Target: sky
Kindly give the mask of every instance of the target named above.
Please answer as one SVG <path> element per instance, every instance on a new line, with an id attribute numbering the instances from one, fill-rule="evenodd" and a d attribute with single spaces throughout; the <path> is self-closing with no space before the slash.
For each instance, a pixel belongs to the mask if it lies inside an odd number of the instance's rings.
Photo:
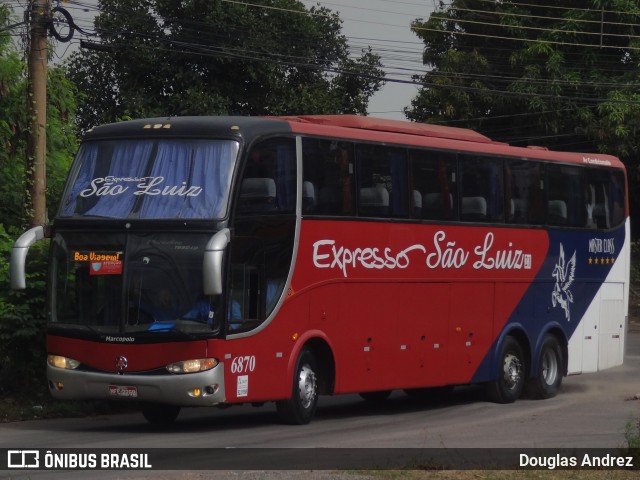
<path id="1" fill-rule="evenodd" d="M 425 72 L 422 60 L 423 43 L 410 30 L 410 23 L 417 18 L 426 19 L 433 10 L 436 0 L 333 0 L 329 1 L 299 0 L 308 8 L 320 4 L 339 14 L 343 22 L 342 32 L 347 38 L 354 58 L 359 57 L 362 49 L 371 46 L 374 52 L 380 56 L 387 78 L 398 82 L 389 81 L 371 99 L 368 111 L 370 116 L 394 119 L 405 119 L 403 110 L 417 93 L 417 88 L 409 83 L 413 74 Z M 96 13 L 97 0 L 72 0 L 60 4 L 70 12 L 75 23 L 85 31 L 93 31 L 92 18 Z M 80 35 L 76 34 L 71 43 L 58 45 L 56 52 L 58 57 L 63 58 L 78 45 Z"/>
<path id="2" fill-rule="evenodd" d="M 434 8 L 435 0 L 335 0 L 329 1 L 301 0 L 304 5 L 308 8 L 318 3 L 338 13 L 343 22 L 343 34 L 347 37 L 352 48 L 359 50 L 371 46 L 374 52 L 380 55 L 387 77 L 405 82 L 410 81 L 413 74 L 425 72 L 422 62 L 423 44 L 417 36 L 410 31 L 410 23 L 418 18 L 427 19 Z M 389 82 L 371 99 L 368 111 L 369 115 L 383 118 L 404 119 L 403 109 L 410 104 L 411 100 L 417 93 L 417 87 L 406 83 Z"/>

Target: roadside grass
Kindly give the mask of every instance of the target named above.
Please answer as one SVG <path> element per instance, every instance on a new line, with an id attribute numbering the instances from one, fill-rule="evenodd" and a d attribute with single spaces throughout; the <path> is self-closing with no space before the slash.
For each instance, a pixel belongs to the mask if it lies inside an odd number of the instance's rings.
<path id="1" fill-rule="evenodd" d="M 136 406 L 123 403 L 112 403 L 104 401 L 61 401 L 52 399 L 46 391 L 36 395 L 28 395 L 24 394 L 5 398 L 0 401 L 0 423 L 44 419 L 82 417 L 98 415 L 104 415 L 130 412 L 136 410 Z"/>
<path id="2" fill-rule="evenodd" d="M 361 475 L 365 475 L 375 479 L 388 480 L 525 480 L 544 480 L 548 479 L 561 480 L 612 480 L 638 478 L 638 470 L 640 470 L 640 416 L 629 419 L 625 427 L 625 437 L 626 445 L 621 446 L 619 450 L 619 456 L 633 457 L 633 469 L 617 469 L 613 470 L 601 469 L 553 469 L 499 470 L 454 470 L 420 469 L 362 471 L 352 472 Z"/>
<path id="3" fill-rule="evenodd" d="M 585 470 L 578 469 L 574 470 L 501 470 L 497 471 L 491 470 L 449 470 L 435 471 L 405 470 L 383 471 L 358 471 L 359 475 L 367 475 L 374 479 L 395 480 L 513 480 L 545 480 L 549 479 L 560 480 L 624 480 L 637 477 L 637 471 L 625 470 Z"/>
<path id="4" fill-rule="evenodd" d="M 638 478 L 638 470 L 640 470 L 640 417 L 632 417 L 627 422 L 625 429 L 625 445 L 620 446 L 618 456 L 633 457 L 633 469 L 583 469 L 579 468 L 559 469 L 493 470 L 440 470 L 436 469 L 374 470 L 359 470 L 353 474 L 368 476 L 375 479 L 392 480 L 536 480 L 552 479 L 557 480 L 613 480 L 633 478 Z"/>

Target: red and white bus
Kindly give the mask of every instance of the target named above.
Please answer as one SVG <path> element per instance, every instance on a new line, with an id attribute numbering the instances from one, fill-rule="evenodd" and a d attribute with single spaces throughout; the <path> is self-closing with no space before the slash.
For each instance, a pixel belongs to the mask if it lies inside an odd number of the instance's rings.
<path id="1" fill-rule="evenodd" d="M 96 127 L 84 136 L 53 224 L 28 230 L 14 245 L 11 268 L 13 288 L 25 288 L 25 260 L 29 246 L 45 236 L 51 240 L 47 338 L 49 389 L 58 399 L 116 399 L 137 401 L 149 422 L 173 422 L 182 407 L 274 402 L 283 421 L 300 425 L 311 421 L 321 394 L 359 393 L 365 398 L 381 398 L 398 389 L 413 393 L 466 384 L 485 384 L 490 397 L 499 403 L 513 402 L 525 391 L 542 399 L 556 395 L 564 375 L 601 370 L 622 364 L 627 323 L 630 253 L 629 221 L 625 166 L 608 155 L 556 152 L 540 148 L 519 148 L 496 142 L 470 130 L 346 115 L 266 118 L 220 117 L 145 119 Z"/>

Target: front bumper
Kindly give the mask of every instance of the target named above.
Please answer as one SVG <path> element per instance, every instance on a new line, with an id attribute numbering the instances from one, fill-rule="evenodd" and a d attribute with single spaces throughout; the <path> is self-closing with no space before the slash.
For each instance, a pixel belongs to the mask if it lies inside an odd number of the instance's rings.
<path id="1" fill-rule="evenodd" d="M 211 370 L 196 373 L 176 375 L 176 374 L 157 375 L 131 374 L 125 375 L 77 370 L 60 369 L 47 364 L 47 375 L 50 392 L 54 398 L 65 400 L 85 400 L 89 399 L 120 400 L 125 399 L 168 404 L 182 406 L 213 406 L 226 402 L 224 387 L 224 364 L 219 364 Z M 114 395 L 112 386 L 121 387 L 120 392 L 131 392 L 127 395 Z M 200 396 L 195 396 L 190 393 L 195 389 L 200 389 Z"/>

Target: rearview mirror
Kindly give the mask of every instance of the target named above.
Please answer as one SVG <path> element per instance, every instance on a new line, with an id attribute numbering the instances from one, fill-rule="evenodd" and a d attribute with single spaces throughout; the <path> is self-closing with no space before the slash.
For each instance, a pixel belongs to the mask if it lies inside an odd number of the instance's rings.
<path id="1" fill-rule="evenodd" d="M 230 241 L 230 230 L 226 228 L 214 234 L 206 245 L 203 260 L 203 289 L 205 295 L 218 295 L 222 294 L 222 268 L 224 253 L 226 247 Z"/>
<path id="2" fill-rule="evenodd" d="M 26 258 L 29 248 L 37 242 L 45 237 L 44 226 L 36 226 L 23 233 L 15 242 L 11 252 L 10 269 L 10 284 L 12 289 L 26 289 Z"/>

